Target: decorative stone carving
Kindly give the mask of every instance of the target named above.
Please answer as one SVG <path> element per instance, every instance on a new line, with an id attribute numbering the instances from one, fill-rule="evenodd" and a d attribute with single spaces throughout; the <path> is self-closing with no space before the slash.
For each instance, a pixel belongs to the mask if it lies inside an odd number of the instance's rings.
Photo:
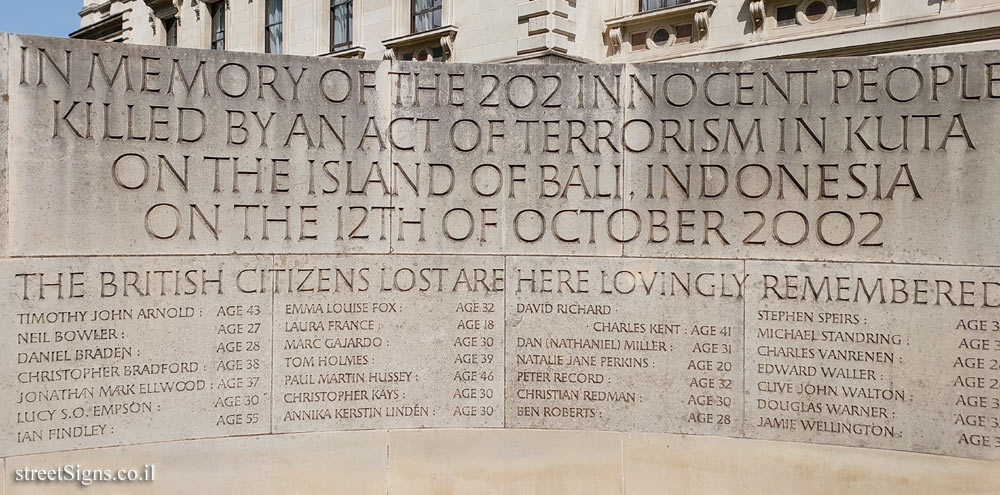
<path id="1" fill-rule="evenodd" d="M 765 0 L 753 0 L 747 5 L 754 24 L 755 31 L 762 30 L 767 16 L 766 9 Z M 879 3 L 879 0 L 864 0 L 867 10 L 869 13 L 875 10 Z"/>
<path id="2" fill-rule="evenodd" d="M 144 0 L 145 4 L 150 8 L 150 13 L 148 19 L 153 34 L 156 35 L 158 28 L 158 19 L 167 19 L 174 18 L 177 25 L 180 26 L 181 19 L 178 14 L 184 0 Z"/>
<path id="3" fill-rule="evenodd" d="M 752 0 L 749 4 L 748 8 L 753 22 L 755 31 L 763 29 L 766 13 L 765 5 L 763 0 Z"/>
<path id="4" fill-rule="evenodd" d="M 694 27 L 698 30 L 700 38 L 704 38 L 708 32 L 708 26 L 710 11 L 700 11 L 695 13 L 694 18 Z"/>
<path id="5" fill-rule="evenodd" d="M 611 55 L 615 55 L 621 52 L 627 32 L 634 28 L 644 27 L 663 22 L 674 23 L 688 18 L 697 31 L 699 39 L 704 39 L 707 34 L 711 15 L 717 4 L 717 0 L 701 0 L 694 2 L 648 12 L 627 15 L 611 19 L 605 21 L 607 35 L 611 49 Z"/>
<path id="6" fill-rule="evenodd" d="M 383 41 L 386 50 L 383 56 L 385 60 L 395 60 L 399 59 L 401 50 L 405 48 L 411 48 L 416 49 L 436 45 L 442 46 L 444 60 L 448 60 L 453 56 L 454 50 L 454 44 L 458 30 L 456 26 L 448 25 L 428 31 L 393 38 Z"/>
<path id="7" fill-rule="evenodd" d="M 450 59 L 453 53 L 454 49 L 454 44 L 456 33 L 455 31 L 450 31 L 441 37 L 439 41 L 444 53 L 444 59 L 446 60 Z"/>
<path id="8" fill-rule="evenodd" d="M 623 43 L 623 39 L 622 28 L 618 26 L 608 30 L 608 36 L 611 48 L 612 53 L 619 53 L 622 47 Z"/>
<path id="9" fill-rule="evenodd" d="M 151 10 L 153 15 L 160 18 L 165 18 L 175 16 L 179 11 L 183 3 L 183 0 L 144 0 L 144 2 Z"/>

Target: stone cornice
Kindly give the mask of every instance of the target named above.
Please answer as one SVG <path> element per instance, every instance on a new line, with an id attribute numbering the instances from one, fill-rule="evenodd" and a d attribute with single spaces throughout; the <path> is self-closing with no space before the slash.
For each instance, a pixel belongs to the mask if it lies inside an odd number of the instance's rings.
<path id="1" fill-rule="evenodd" d="M 773 3 L 777 0 L 751 0 L 748 6 L 749 11 L 754 24 L 754 29 L 759 30 L 763 29 L 765 19 L 767 15 L 766 10 L 766 3 Z M 867 12 L 873 12 L 879 3 L 879 0 L 860 0 L 866 3 Z"/>
<path id="2" fill-rule="evenodd" d="M 366 51 L 365 47 L 361 46 L 353 46 L 328 53 L 319 56 L 325 57 L 334 58 L 359 59 L 363 59 Z"/>
<path id="3" fill-rule="evenodd" d="M 179 11 L 181 4 L 181 0 L 144 0 L 144 3 L 151 9 L 154 16 L 161 18 L 167 18 L 175 16 Z"/>
<path id="4" fill-rule="evenodd" d="M 69 38 L 99 40 L 105 40 L 124 31 L 124 16 L 125 12 L 119 12 L 119 13 L 111 15 L 97 22 L 81 28 L 69 34 Z"/>
<path id="5" fill-rule="evenodd" d="M 78 15 L 82 17 L 91 13 L 98 12 L 106 8 L 110 9 L 110 5 L 112 2 L 112 0 L 107 0 L 100 3 L 91 3 L 82 8 L 79 12 Z"/>
<path id="6" fill-rule="evenodd" d="M 702 39 L 707 34 L 709 18 L 717 5 L 717 0 L 700 0 L 694 2 L 656 10 L 612 18 L 605 21 L 606 31 L 613 53 L 618 53 L 623 43 L 623 28 L 640 23 L 662 21 L 681 18 L 690 18 Z"/>
<path id="7" fill-rule="evenodd" d="M 444 52 L 444 60 L 449 59 L 453 53 L 454 41 L 458 31 L 457 27 L 453 25 L 450 25 L 418 33 L 410 34 L 384 40 L 382 42 L 386 50 L 384 58 L 390 60 L 398 60 L 399 50 L 403 48 L 417 46 L 432 43 L 436 41 L 440 44 Z"/>
<path id="8" fill-rule="evenodd" d="M 664 20 L 674 18 L 692 16 L 699 12 L 705 12 L 709 14 L 714 10 L 719 0 L 700 0 L 698 1 L 679 5 L 635 14 L 631 14 L 606 20 L 605 23 L 607 29 L 611 29 L 628 25 L 649 21 Z"/>

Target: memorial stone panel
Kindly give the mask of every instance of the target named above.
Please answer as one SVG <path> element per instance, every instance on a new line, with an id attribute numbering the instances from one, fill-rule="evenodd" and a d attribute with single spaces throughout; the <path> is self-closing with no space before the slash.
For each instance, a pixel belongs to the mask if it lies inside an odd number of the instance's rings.
<path id="1" fill-rule="evenodd" d="M 1000 239 L 993 189 L 1000 178 L 996 142 L 989 134 L 1000 89 L 1000 66 L 994 53 L 948 55 L 700 64 L 653 64 L 630 67 L 622 89 L 628 96 L 622 146 L 628 151 L 626 207 L 631 218 L 624 234 L 637 239 L 625 245 L 625 255 L 698 257 L 713 256 L 776 259 L 898 261 L 997 264 L 1000 260 L 992 246 Z"/>
<path id="2" fill-rule="evenodd" d="M 576 258 L 518 257 L 508 264 L 507 425 L 517 427 L 630 430 L 710 434 L 740 436 L 743 406 L 742 317 L 745 278 L 742 261 L 702 260 L 664 260 L 644 258 Z"/>
<path id="3" fill-rule="evenodd" d="M 154 47 L 90 44 L 24 37 L 10 58 L 11 124 L 23 139 L 13 139 L 8 158 L 19 166 L 10 170 L 11 220 L 11 254 L 19 256 L 47 254 L 110 254 L 272 252 L 388 252 L 391 176 L 380 171 L 391 160 L 382 133 L 388 113 L 380 110 L 378 62 L 362 61 L 348 65 L 291 57 L 266 56 L 249 58 L 216 51 L 166 51 Z"/>
<path id="4" fill-rule="evenodd" d="M 996 268 L 909 265 L 748 262 L 748 271 L 753 273 L 746 310 L 746 432 L 751 437 L 986 457 L 995 456 L 1000 420 L 1000 273 Z"/>
<path id="5" fill-rule="evenodd" d="M 275 286 L 275 431 L 369 429 L 399 427 L 503 427 L 503 296 L 505 277 L 502 257 L 416 256 L 281 256 L 274 271 L 286 280 Z"/>
<path id="6" fill-rule="evenodd" d="M 507 429 L 575 430 L 574 439 L 598 430 L 702 435 L 899 450 L 989 460 L 1000 460 L 1000 254 L 1000 143 L 992 138 L 1000 103 L 1000 52 L 874 58 L 655 65 L 479 65 L 347 60 L 175 49 L 3 35 L 0 39 L 0 343 L 0 457 L 192 438 L 326 431 L 456 428 L 502 430 L 485 434 L 500 444 Z M 427 433 L 433 444 L 452 445 L 456 438 Z"/>
<path id="7" fill-rule="evenodd" d="M 6 404 L 1 448 L 7 455 L 188 438 L 266 433 L 270 431 L 271 357 L 271 301 L 268 294 L 241 291 L 243 275 L 270 268 L 271 257 L 246 257 L 28 258 L 3 261 L 0 270 L 4 281 L 2 322 L 5 330 L 0 365 L 4 378 L 0 386 L 0 403 Z"/>
<path id="8" fill-rule="evenodd" d="M 392 245 L 395 252 L 527 253 L 620 255 L 623 247 L 610 236 L 620 234 L 620 220 L 611 213 L 620 210 L 623 204 L 624 154 L 614 135 L 623 126 L 620 96 L 614 88 L 622 78 L 623 65 L 565 65 L 556 70 L 543 66 L 449 64 L 440 68 L 417 62 L 400 62 L 393 67 L 393 158 L 399 195 L 394 196 L 400 218 Z M 420 234 L 410 223 L 418 214 L 423 216 L 426 230 Z M 425 169 L 426 190 L 415 187 L 422 165 Z"/>

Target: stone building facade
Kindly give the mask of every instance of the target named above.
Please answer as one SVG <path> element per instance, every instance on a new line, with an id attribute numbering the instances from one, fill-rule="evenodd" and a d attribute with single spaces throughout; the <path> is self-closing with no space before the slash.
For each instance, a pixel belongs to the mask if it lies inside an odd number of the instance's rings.
<path id="1" fill-rule="evenodd" d="M 732 60 L 896 53 L 912 51 L 1000 49 L 1000 0 L 84 0 L 80 29 L 70 37 L 147 44 L 334 57 L 436 60 L 463 62 L 521 62 L 572 61 L 610 63 L 673 60 Z"/>

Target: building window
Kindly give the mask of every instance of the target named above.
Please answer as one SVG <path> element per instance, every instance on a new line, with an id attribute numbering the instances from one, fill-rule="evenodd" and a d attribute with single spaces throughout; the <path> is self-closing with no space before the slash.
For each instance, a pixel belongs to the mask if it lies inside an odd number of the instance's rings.
<path id="1" fill-rule="evenodd" d="M 683 4 L 689 3 L 693 0 L 639 0 L 639 12 L 646 12 L 675 6 Z"/>
<path id="2" fill-rule="evenodd" d="M 407 52 L 402 55 L 402 60 L 407 61 L 435 61 L 440 62 L 444 61 L 444 52 L 442 47 L 433 47 L 432 48 L 420 49 L 413 52 Z"/>
<path id="3" fill-rule="evenodd" d="M 633 52 L 638 51 L 643 51 L 647 49 L 646 41 L 647 37 L 647 32 L 639 32 L 637 33 L 632 33 L 630 38 L 631 48 Z"/>
<path id="4" fill-rule="evenodd" d="M 177 26 L 177 17 L 170 17 L 162 20 L 165 37 L 165 46 L 177 46 L 178 39 Z"/>
<path id="5" fill-rule="evenodd" d="M 442 0 L 411 0 L 411 33 L 418 33 L 442 27 Z"/>
<path id="6" fill-rule="evenodd" d="M 674 25 L 675 37 L 675 43 L 691 43 L 693 38 L 693 24 Z"/>
<path id="7" fill-rule="evenodd" d="M 776 12 L 776 20 L 779 27 L 794 25 L 797 23 L 796 17 L 797 9 L 796 5 L 791 5 L 787 6 L 779 7 Z"/>
<path id="8" fill-rule="evenodd" d="M 278 54 L 282 53 L 283 39 L 283 0 L 266 0 L 265 5 L 265 52 Z"/>
<path id="9" fill-rule="evenodd" d="M 839 17 L 849 16 L 853 16 L 857 14 L 857 0 L 836 0 L 836 10 L 837 8 L 836 16 Z"/>
<path id="10" fill-rule="evenodd" d="M 353 42 L 353 0 L 331 0 L 331 44 L 330 51 L 334 52 L 351 46 Z"/>
<path id="11" fill-rule="evenodd" d="M 211 39 L 210 48 L 217 50 L 225 50 L 225 21 L 226 6 L 224 0 L 211 4 L 210 8 L 211 24 Z"/>
<path id="12" fill-rule="evenodd" d="M 694 28 L 693 24 L 679 24 L 675 25 L 669 25 L 655 28 L 648 32 L 634 32 L 630 34 L 631 51 L 636 52 L 664 48 L 680 44 L 691 44 L 694 40 Z"/>
<path id="13" fill-rule="evenodd" d="M 669 43 L 670 39 L 670 32 L 665 28 L 659 28 L 653 32 L 651 38 L 655 46 L 660 47 L 664 47 Z"/>
<path id="14" fill-rule="evenodd" d="M 822 23 L 830 20 L 854 17 L 864 13 L 864 3 L 857 0 L 798 0 L 795 4 L 788 1 L 779 2 L 775 10 L 775 18 L 777 27 L 783 27 L 799 25 L 807 26 Z"/>
<path id="15" fill-rule="evenodd" d="M 808 4 L 804 10 L 804 15 L 809 22 L 817 22 L 821 20 L 825 17 L 827 10 L 827 4 L 823 1 L 818 0 Z"/>

